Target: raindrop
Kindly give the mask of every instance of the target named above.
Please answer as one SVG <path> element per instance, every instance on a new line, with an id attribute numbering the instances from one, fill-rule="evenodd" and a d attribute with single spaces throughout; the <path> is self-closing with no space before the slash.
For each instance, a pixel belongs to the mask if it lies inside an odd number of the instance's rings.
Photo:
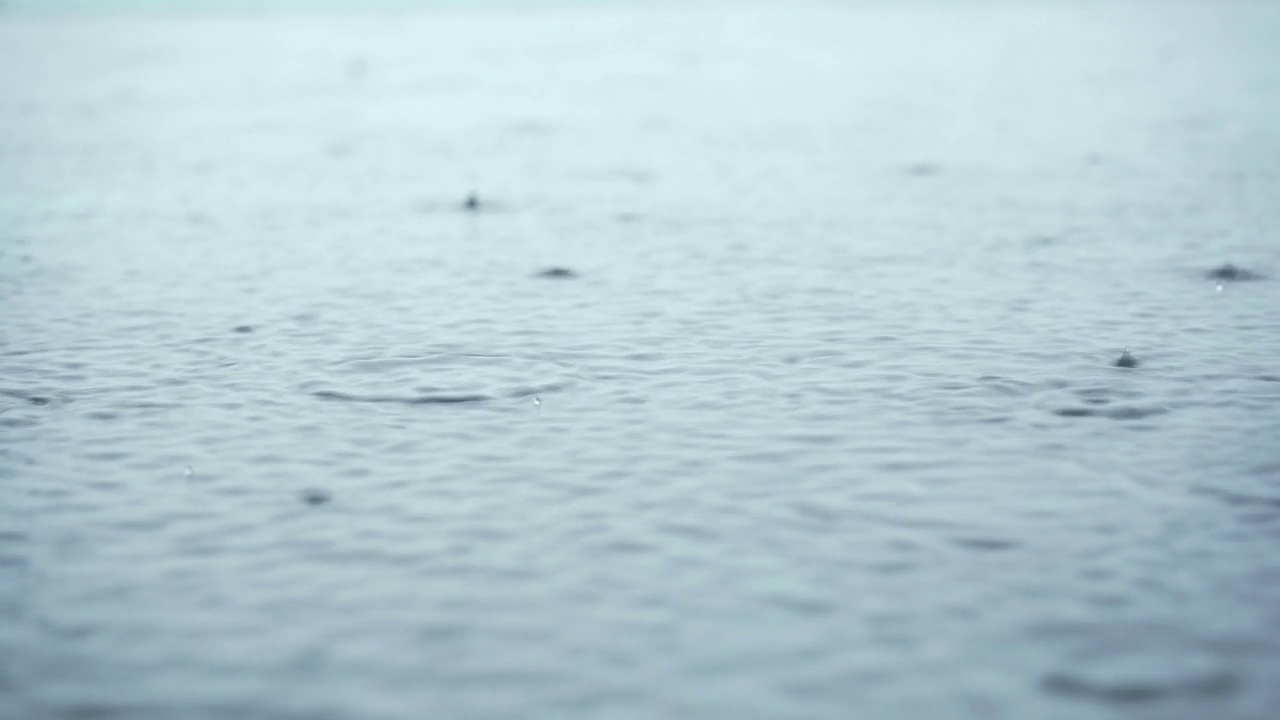
<path id="1" fill-rule="evenodd" d="M 535 277 L 550 279 L 570 279 L 578 277 L 577 273 L 571 269 L 557 266 L 545 269 L 537 273 Z"/>
<path id="2" fill-rule="evenodd" d="M 323 490 L 312 488 L 303 491 L 300 495 L 300 499 L 306 504 L 315 506 L 325 504 L 331 501 L 332 496 Z"/>
<path id="3" fill-rule="evenodd" d="M 1139 362 L 1130 352 L 1128 348 L 1125 348 L 1120 357 L 1113 363 L 1116 367 L 1125 368 L 1134 368 L 1138 366 Z"/>

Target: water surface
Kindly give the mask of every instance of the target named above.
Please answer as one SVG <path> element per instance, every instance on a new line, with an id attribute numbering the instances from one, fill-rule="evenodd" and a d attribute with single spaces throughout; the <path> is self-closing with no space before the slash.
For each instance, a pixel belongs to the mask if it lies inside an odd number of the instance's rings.
<path id="1" fill-rule="evenodd" d="M 1268 718 L 1280 702 L 1280 209 L 1279 6 L 1241 2 L 851 3 L 766 8 L 581 6 L 320 12 L 0 15 L 0 718 L 424 718 Z M 1227 261 L 1254 276 L 1213 277 Z M 1140 365 L 1113 366 L 1126 346 Z"/>

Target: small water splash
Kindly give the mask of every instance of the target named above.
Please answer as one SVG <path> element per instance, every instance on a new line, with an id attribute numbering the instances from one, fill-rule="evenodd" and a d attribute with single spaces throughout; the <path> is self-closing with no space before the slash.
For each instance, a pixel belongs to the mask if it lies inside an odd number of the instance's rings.
<path id="1" fill-rule="evenodd" d="M 1206 278 L 1222 282 L 1251 281 L 1264 280 L 1265 276 L 1257 272 L 1246 269 L 1227 262 L 1205 273 Z"/>
<path id="2" fill-rule="evenodd" d="M 572 279 L 578 277 L 578 272 L 566 267 L 555 266 L 544 269 L 534 275 L 539 278 L 554 279 Z"/>
<path id="3" fill-rule="evenodd" d="M 190 465 L 186 465 L 183 472 L 185 478 L 189 480 L 193 478 L 195 474 L 194 468 Z"/>
<path id="4" fill-rule="evenodd" d="M 1119 358 L 1113 363 L 1114 366 L 1122 368 L 1134 368 L 1138 366 L 1139 362 L 1131 353 L 1129 348 L 1126 347 Z"/>
<path id="5" fill-rule="evenodd" d="M 362 395 L 333 391 L 324 390 L 311 393 L 313 397 L 325 400 L 353 402 L 376 403 L 397 403 L 407 405 L 447 405 L 482 402 L 494 399 L 492 395 L 480 394 L 438 394 L 416 395 Z"/>
<path id="6" fill-rule="evenodd" d="M 302 491 L 299 495 L 299 499 L 305 504 L 315 506 L 326 504 L 332 500 L 332 495 L 327 491 L 317 488 L 309 488 Z"/>
<path id="7" fill-rule="evenodd" d="M 539 395 L 534 395 L 532 398 L 532 402 L 539 412 L 541 411 L 542 402 Z"/>

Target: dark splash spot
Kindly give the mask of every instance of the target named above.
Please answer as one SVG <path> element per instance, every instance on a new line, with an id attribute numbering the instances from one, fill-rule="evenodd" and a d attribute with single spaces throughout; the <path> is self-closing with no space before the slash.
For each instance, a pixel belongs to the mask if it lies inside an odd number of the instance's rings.
<path id="1" fill-rule="evenodd" d="M 305 504 L 315 506 L 325 504 L 332 500 L 332 496 L 328 493 L 319 489 L 308 489 L 301 492 L 299 497 Z"/>
<path id="2" fill-rule="evenodd" d="M 1147 407 L 1121 406 L 1119 407 L 1101 407 L 1097 408 L 1081 407 L 1066 407 L 1053 410 L 1054 414 L 1064 417 L 1080 418 L 1087 417 L 1101 417 L 1116 420 L 1138 420 L 1167 413 L 1166 409 L 1158 407 Z"/>
<path id="3" fill-rule="evenodd" d="M 1238 689 L 1241 683 L 1238 677 L 1226 672 L 1215 672 L 1183 678 L 1170 678 L 1166 681 L 1152 680 L 1128 680 L 1121 678 L 1104 680 L 1071 673 L 1060 672 L 1047 675 L 1042 679 L 1041 688 L 1050 693 L 1085 700 L 1089 700 L 1118 705 L 1133 705 L 1153 702 L 1175 697 L 1219 697 L 1229 695 Z"/>
<path id="4" fill-rule="evenodd" d="M 1124 368 L 1135 368 L 1139 365 L 1139 361 L 1126 349 L 1113 363 L 1115 367 Z"/>
<path id="5" fill-rule="evenodd" d="M 1121 390 L 1106 386 L 1081 387 L 1074 392 L 1081 401 L 1089 405 L 1108 405 L 1120 398 L 1127 397 L 1131 398 L 1140 397 L 1141 393 Z"/>
<path id="6" fill-rule="evenodd" d="M 1155 407 L 1140 407 L 1129 406 L 1125 407 L 1114 407 L 1103 410 L 1099 414 L 1110 419 L 1121 420 L 1136 420 L 1164 414 L 1168 411 L 1163 408 Z"/>
<path id="7" fill-rule="evenodd" d="M 239 325 L 233 328 L 233 332 L 242 334 L 246 334 L 254 332 L 254 327 L 250 325 Z"/>
<path id="8" fill-rule="evenodd" d="M 550 279 L 570 279 L 578 277 L 577 273 L 569 268 L 561 267 L 552 267 L 543 270 L 537 273 L 535 277 Z"/>
<path id="9" fill-rule="evenodd" d="M 410 396 L 359 395 L 333 391 L 318 391 L 311 394 L 317 398 L 327 400 L 351 402 L 378 403 L 388 403 L 410 405 L 445 404 L 457 404 L 488 401 L 494 399 L 493 396 L 480 394 L 434 394 Z"/>
<path id="10" fill-rule="evenodd" d="M 1106 684 L 1092 682 L 1069 674 L 1053 673 L 1044 678 L 1041 685 L 1044 690 L 1053 694 L 1118 704 L 1132 704 L 1148 702 L 1160 699 L 1168 695 L 1167 689 L 1161 686 L 1148 683 L 1128 682 L 1118 682 Z"/>
<path id="11" fill-rule="evenodd" d="M 1206 278 L 1211 280 L 1226 281 L 1252 281 L 1264 279 L 1263 275 L 1241 268 L 1231 263 L 1225 263 L 1222 265 L 1213 269 L 1206 273 Z"/>
<path id="12" fill-rule="evenodd" d="M 41 406 L 49 405 L 53 402 L 52 398 L 33 394 L 20 390 L 16 390 L 0 389 L 0 396 L 3 396 L 26 402 L 32 405 Z"/>
<path id="13" fill-rule="evenodd" d="M 971 550 L 985 552 L 992 552 L 1008 550 L 1018 547 L 1018 543 L 1007 539 L 987 537 L 973 537 L 969 538 L 958 538 L 953 541 L 958 546 Z"/>
<path id="14" fill-rule="evenodd" d="M 473 192 L 469 194 L 463 202 L 462 207 L 464 210 L 474 212 L 480 210 L 480 201 L 477 194 Z"/>

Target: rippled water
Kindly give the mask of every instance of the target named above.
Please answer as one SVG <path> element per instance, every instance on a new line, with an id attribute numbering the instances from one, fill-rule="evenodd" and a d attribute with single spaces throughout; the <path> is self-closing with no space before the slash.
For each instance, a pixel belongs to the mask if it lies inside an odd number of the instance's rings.
<path id="1" fill-rule="evenodd" d="M 861 3 L 780 8 L 498 9 L 339 13 L 0 16 L 0 718 L 1111 718 L 1270 718 L 1280 704 L 1280 376 L 1280 5 L 1238 2 Z M 1127 346 L 1138 367 L 1112 365 Z"/>

